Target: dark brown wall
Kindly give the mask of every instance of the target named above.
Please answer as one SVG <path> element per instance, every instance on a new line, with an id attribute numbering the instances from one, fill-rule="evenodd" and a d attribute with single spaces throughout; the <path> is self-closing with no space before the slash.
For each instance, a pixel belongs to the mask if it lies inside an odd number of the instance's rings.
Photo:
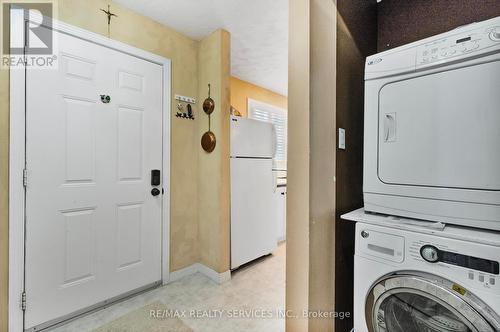
<path id="1" fill-rule="evenodd" d="M 500 0 L 383 0 L 378 6 L 378 50 L 382 51 L 399 46 L 448 31 L 460 26 L 500 16 Z"/>
<path id="2" fill-rule="evenodd" d="M 353 307 L 353 289 L 354 223 L 341 220 L 339 216 L 363 206 L 362 189 L 363 145 L 364 82 L 364 64 L 366 56 L 376 53 L 377 27 L 377 9 L 376 0 L 337 0 L 338 13 L 337 22 L 337 82 L 336 115 L 337 127 L 346 129 L 346 150 L 336 149 L 336 236 L 336 298 L 336 312 L 351 312 L 351 318 L 342 320 L 337 319 L 335 323 L 335 331 L 341 332 L 350 331 L 353 325 L 352 315 Z"/>

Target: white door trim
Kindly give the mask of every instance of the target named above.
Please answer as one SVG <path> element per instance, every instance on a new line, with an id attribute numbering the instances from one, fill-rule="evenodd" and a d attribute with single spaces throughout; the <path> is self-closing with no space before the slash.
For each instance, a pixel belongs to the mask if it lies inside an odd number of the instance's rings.
<path id="1" fill-rule="evenodd" d="M 10 68 L 10 128 L 9 155 L 9 295 L 8 304 L 9 332 L 23 331 L 24 316 L 21 307 L 21 295 L 24 289 L 25 221 L 25 192 L 23 184 L 23 170 L 25 166 L 25 71 L 19 68 L 15 69 Z M 171 127 L 170 123 L 171 87 L 171 60 L 68 24 L 52 19 L 52 25 L 54 30 L 124 53 L 131 55 L 162 66 L 163 82 L 163 107 L 162 111 L 163 123 L 163 159 L 163 174 L 162 178 L 164 191 L 163 199 L 162 218 L 162 283 L 166 284 L 169 280 L 170 228 L 170 156 Z"/>

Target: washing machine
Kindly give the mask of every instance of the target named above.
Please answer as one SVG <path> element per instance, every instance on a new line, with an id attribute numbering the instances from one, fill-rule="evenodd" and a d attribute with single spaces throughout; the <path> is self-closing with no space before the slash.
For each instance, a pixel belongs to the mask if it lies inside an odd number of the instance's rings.
<path id="1" fill-rule="evenodd" d="M 457 226 L 427 225 L 423 227 L 416 223 L 406 223 L 405 219 L 367 214 L 361 209 L 352 220 L 362 220 L 356 224 L 354 312 L 354 332 L 465 332 L 469 331 L 482 332 L 500 331 L 500 277 L 499 273 L 500 249 L 500 232 L 464 228 Z"/>

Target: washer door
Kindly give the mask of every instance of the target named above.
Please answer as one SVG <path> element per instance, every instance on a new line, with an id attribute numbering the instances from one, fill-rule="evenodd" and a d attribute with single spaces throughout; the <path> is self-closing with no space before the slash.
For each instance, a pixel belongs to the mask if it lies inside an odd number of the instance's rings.
<path id="1" fill-rule="evenodd" d="M 494 312 L 478 299 L 461 287 L 447 280 L 435 276 L 397 275 L 392 275 L 378 282 L 371 290 L 367 298 L 365 316 L 370 332 L 472 332 L 492 332 L 497 331 L 500 323 Z"/>

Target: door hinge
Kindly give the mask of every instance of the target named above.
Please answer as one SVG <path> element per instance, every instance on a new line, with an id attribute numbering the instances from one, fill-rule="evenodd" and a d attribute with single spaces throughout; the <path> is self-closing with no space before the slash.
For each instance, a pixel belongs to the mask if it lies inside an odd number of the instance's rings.
<path id="1" fill-rule="evenodd" d="M 26 187 L 27 187 L 28 177 L 28 173 L 27 169 L 23 169 L 23 186 Z"/>
<path id="2" fill-rule="evenodd" d="M 26 309 L 26 292 L 22 292 L 21 297 L 21 308 L 24 312 Z"/>

